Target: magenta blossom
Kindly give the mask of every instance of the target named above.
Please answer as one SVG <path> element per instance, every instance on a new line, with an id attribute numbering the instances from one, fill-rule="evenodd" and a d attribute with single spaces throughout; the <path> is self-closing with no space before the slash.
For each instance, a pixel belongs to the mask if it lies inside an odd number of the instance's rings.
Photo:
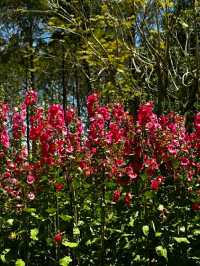
<path id="1" fill-rule="evenodd" d="M 35 176 L 29 174 L 27 177 L 27 183 L 31 185 L 32 184 L 34 183 L 36 179 Z"/>
<path id="2" fill-rule="evenodd" d="M 36 91 L 31 89 L 32 90 L 27 91 L 25 98 L 25 101 L 24 102 L 26 106 L 29 106 L 35 104 L 37 101 L 37 93 Z"/>

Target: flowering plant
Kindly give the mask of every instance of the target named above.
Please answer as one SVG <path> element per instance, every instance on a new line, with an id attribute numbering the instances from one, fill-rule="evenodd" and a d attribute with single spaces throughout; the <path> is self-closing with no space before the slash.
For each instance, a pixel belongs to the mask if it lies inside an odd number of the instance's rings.
<path id="1" fill-rule="evenodd" d="M 137 118 L 126 112 L 121 104 L 101 105 L 99 95 L 95 93 L 87 97 L 88 121 L 88 129 L 72 108 L 65 110 L 58 104 L 51 104 L 47 110 L 37 104 L 37 93 L 31 89 L 26 95 L 24 103 L 12 111 L 5 102 L 0 104 L 0 154 L 1 160 L 0 185 L 3 214 L 2 219 L 4 236 L 0 239 L 1 254 L 6 262 L 6 249 L 10 255 L 11 263 L 20 258 L 31 265 L 37 265 L 42 259 L 44 265 L 58 265 L 61 258 L 67 255 L 72 265 L 89 265 L 91 261 L 95 265 L 113 265 L 111 260 L 115 259 L 117 265 L 133 265 L 132 261 L 141 265 L 149 265 L 154 262 L 163 265 L 169 262 L 173 264 L 177 257 L 176 253 L 179 249 L 179 258 L 187 263 L 195 263 L 195 259 L 198 255 L 195 248 L 199 227 L 197 223 L 200 203 L 199 199 L 200 155 L 200 138 L 199 113 L 195 115 L 194 130 L 191 134 L 186 131 L 183 117 L 173 112 L 159 117 L 153 112 L 154 105 L 151 101 L 139 106 Z M 116 243 L 116 247 L 112 246 L 108 243 Z M 17 247 L 14 252 L 12 246 Z"/>

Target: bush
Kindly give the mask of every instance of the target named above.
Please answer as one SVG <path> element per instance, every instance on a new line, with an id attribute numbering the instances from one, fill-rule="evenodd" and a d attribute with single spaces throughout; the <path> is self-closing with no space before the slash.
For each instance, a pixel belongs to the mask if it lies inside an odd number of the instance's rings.
<path id="1" fill-rule="evenodd" d="M 131 116 L 120 104 L 100 105 L 99 95 L 95 93 L 87 98 L 88 123 L 83 123 L 72 108 L 65 110 L 58 104 L 53 104 L 46 110 L 41 106 L 37 106 L 37 93 L 31 90 L 27 93 L 24 103 L 10 111 L 7 104 L 1 103 L 0 132 L 0 146 L 1 168 L 0 178 L 1 200 L 1 213 L 0 258 L 2 264 L 13 265 L 110 265 L 199 265 L 200 261 L 199 247 L 200 241 L 199 211 L 200 207 L 199 197 L 200 157 L 200 113 L 195 116 L 194 132 L 190 133 L 186 131 L 183 117 L 173 112 L 159 117 L 153 112 L 153 103 L 149 102 L 140 106 L 137 117 Z"/>

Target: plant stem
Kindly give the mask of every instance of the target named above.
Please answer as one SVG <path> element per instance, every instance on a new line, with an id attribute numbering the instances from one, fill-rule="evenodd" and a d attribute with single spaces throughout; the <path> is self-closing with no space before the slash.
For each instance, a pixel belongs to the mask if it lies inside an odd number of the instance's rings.
<path id="1" fill-rule="evenodd" d="M 102 266 L 106 265 L 104 264 L 105 260 L 105 188 L 104 179 L 103 181 L 102 191 L 101 200 L 101 244 L 100 261 L 100 265 Z"/>

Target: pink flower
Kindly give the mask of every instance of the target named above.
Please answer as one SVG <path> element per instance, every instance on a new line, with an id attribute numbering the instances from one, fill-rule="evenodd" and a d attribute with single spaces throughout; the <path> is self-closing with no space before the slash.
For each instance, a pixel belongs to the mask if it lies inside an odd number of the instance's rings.
<path id="1" fill-rule="evenodd" d="M 93 93 L 93 94 L 88 96 L 87 99 L 87 107 L 89 116 L 93 116 L 94 114 L 94 108 L 95 104 L 99 103 L 98 102 L 98 98 L 99 98 L 97 93 Z"/>
<path id="2" fill-rule="evenodd" d="M 132 167 L 131 166 L 127 166 L 125 169 L 126 173 L 132 181 L 134 179 L 137 177 L 137 174 L 134 172 Z"/>
<path id="3" fill-rule="evenodd" d="M 188 159 L 189 158 L 184 157 L 182 158 L 181 159 L 181 165 L 184 166 L 188 166 L 190 162 Z"/>
<path id="4" fill-rule="evenodd" d="M 8 113 L 9 109 L 8 104 L 4 103 L 0 103 L 0 120 L 5 121 L 6 121 L 8 117 Z"/>
<path id="5" fill-rule="evenodd" d="M 118 142 L 122 141 L 123 137 L 123 133 L 124 133 L 123 129 L 120 129 L 118 124 L 116 123 L 118 122 L 111 122 L 109 126 L 109 130 L 107 134 L 107 143 L 109 144 L 113 142 L 116 143 L 120 143 Z"/>
<path id="6" fill-rule="evenodd" d="M 190 170 L 187 175 L 187 179 L 190 183 L 193 179 L 194 174 L 195 176 L 195 171 L 191 170 Z"/>
<path id="7" fill-rule="evenodd" d="M 165 178 L 166 177 L 159 175 L 161 176 L 157 176 L 157 178 L 156 178 L 159 183 L 162 184 L 164 182 Z"/>
<path id="8" fill-rule="evenodd" d="M 151 188 L 152 190 L 156 190 L 156 192 L 159 188 L 160 182 L 158 180 L 154 179 L 155 180 L 151 180 Z"/>
<path id="9" fill-rule="evenodd" d="M 177 149 L 174 145 L 170 144 L 167 146 L 167 148 L 170 154 L 171 153 L 172 155 L 176 155 L 178 153 Z"/>
<path id="10" fill-rule="evenodd" d="M 159 167 L 158 162 L 157 164 L 156 158 L 145 158 L 144 161 L 144 166 L 147 167 L 147 171 L 148 175 L 153 175 L 155 172 Z"/>
<path id="11" fill-rule="evenodd" d="M 130 192 L 127 192 L 124 199 L 124 202 L 129 208 L 131 203 L 132 197 L 132 196 Z"/>
<path id="12" fill-rule="evenodd" d="M 125 162 L 123 161 L 125 160 L 120 159 L 116 159 L 115 164 L 116 162 L 116 166 L 121 167 L 119 166 L 123 166 Z"/>
<path id="13" fill-rule="evenodd" d="M 138 121 L 139 125 L 144 125 L 148 122 L 149 122 L 151 117 L 153 113 L 153 106 L 154 108 L 153 102 L 149 102 L 145 103 L 146 104 L 140 106 L 138 112 Z"/>
<path id="14" fill-rule="evenodd" d="M 72 153 L 73 151 L 74 150 L 72 145 L 68 145 L 65 150 L 66 150 L 67 153 Z"/>
<path id="15" fill-rule="evenodd" d="M 16 111 L 16 113 L 15 111 L 12 118 L 13 128 L 12 126 L 13 131 L 13 135 L 15 139 L 20 139 L 23 135 L 24 137 L 26 129 L 25 122 L 25 117 L 23 113 L 24 112 L 20 112 Z"/>
<path id="16" fill-rule="evenodd" d="M 59 192 L 64 189 L 64 184 L 62 183 L 55 183 L 55 185 L 54 186 L 56 191 Z"/>
<path id="17" fill-rule="evenodd" d="M 24 102 L 26 106 L 32 105 L 36 103 L 37 101 L 37 92 L 34 90 L 30 90 L 28 91 L 27 92 L 25 97 L 25 101 Z"/>
<path id="18" fill-rule="evenodd" d="M 3 176 L 5 177 L 3 178 L 7 178 L 11 177 L 11 173 L 8 171 L 6 171 Z"/>
<path id="19" fill-rule="evenodd" d="M 64 112 L 61 106 L 62 105 L 56 104 L 54 104 L 50 106 L 48 110 L 48 121 L 49 123 L 53 128 L 62 130 L 64 126 Z"/>
<path id="20" fill-rule="evenodd" d="M 2 133 L 1 131 L 1 136 L 0 137 L 1 143 L 5 148 L 9 148 L 10 144 L 9 141 L 9 137 L 8 133 L 6 129 L 3 129 Z"/>
<path id="21" fill-rule="evenodd" d="M 31 127 L 30 130 L 30 139 L 32 140 L 36 140 L 41 134 L 43 129 L 43 125 L 41 124 L 36 127 Z"/>
<path id="22" fill-rule="evenodd" d="M 157 191 L 162 183 L 164 182 L 165 178 L 166 177 L 164 177 L 160 175 L 161 176 L 157 176 L 156 179 L 151 180 L 151 188 L 152 190 L 156 190 Z"/>
<path id="23" fill-rule="evenodd" d="M 65 111 L 65 113 L 66 123 L 69 124 L 70 124 L 73 119 L 75 115 L 75 110 L 72 108 L 71 108 Z"/>
<path id="24" fill-rule="evenodd" d="M 19 183 L 19 181 L 15 178 L 11 178 L 10 177 L 9 182 L 14 185 L 18 185 Z"/>
<path id="25" fill-rule="evenodd" d="M 198 112 L 195 117 L 194 121 L 195 127 L 197 132 L 200 132 L 200 112 Z"/>
<path id="26" fill-rule="evenodd" d="M 122 193 L 118 190 L 115 190 L 113 194 L 113 198 L 112 201 L 114 202 L 118 202 L 120 198 L 121 194 Z"/>
<path id="27" fill-rule="evenodd" d="M 44 110 L 42 107 L 38 107 L 35 111 L 34 109 L 34 114 L 30 116 L 30 121 L 33 126 L 34 123 L 38 123 L 36 124 L 43 122 L 43 118 Z"/>
<path id="28" fill-rule="evenodd" d="M 103 116 L 104 120 L 109 120 L 110 118 L 110 114 L 107 106 L 101 106 L 103 107 L 99 107 L 97 110 L 97 112 Z"/>
<path id="29" fill-rule="evenodd" d="M 26 94 L 24 102 L 26 106 L 32 105 L 36 103 L 37 101 L 37 92 L 34 90 L 28 90 Z"/>
<path id="30" fill-rule="evenodd" d="M 36 179 L 35 176 L 31 175 L 28 175 L 27 178 L 27 183 L 29 184 L 33 184 L 34 183 Z"/>
<path id="31" fill-rule="evenodd" d="M 115 107 L 114 105 L 112 113 L 116 121 L 121 121 L 121 120 L 123 117 L 125 113 L 123 106 L 119 104 L 115 104 Z"/>
<path id="32" fill-rule="evenodd" d="M 29 192 L 27 195 L 28 199 L 31 200 L 31 201 L 35 199 L 35 194 L 33 192 Z"/>

